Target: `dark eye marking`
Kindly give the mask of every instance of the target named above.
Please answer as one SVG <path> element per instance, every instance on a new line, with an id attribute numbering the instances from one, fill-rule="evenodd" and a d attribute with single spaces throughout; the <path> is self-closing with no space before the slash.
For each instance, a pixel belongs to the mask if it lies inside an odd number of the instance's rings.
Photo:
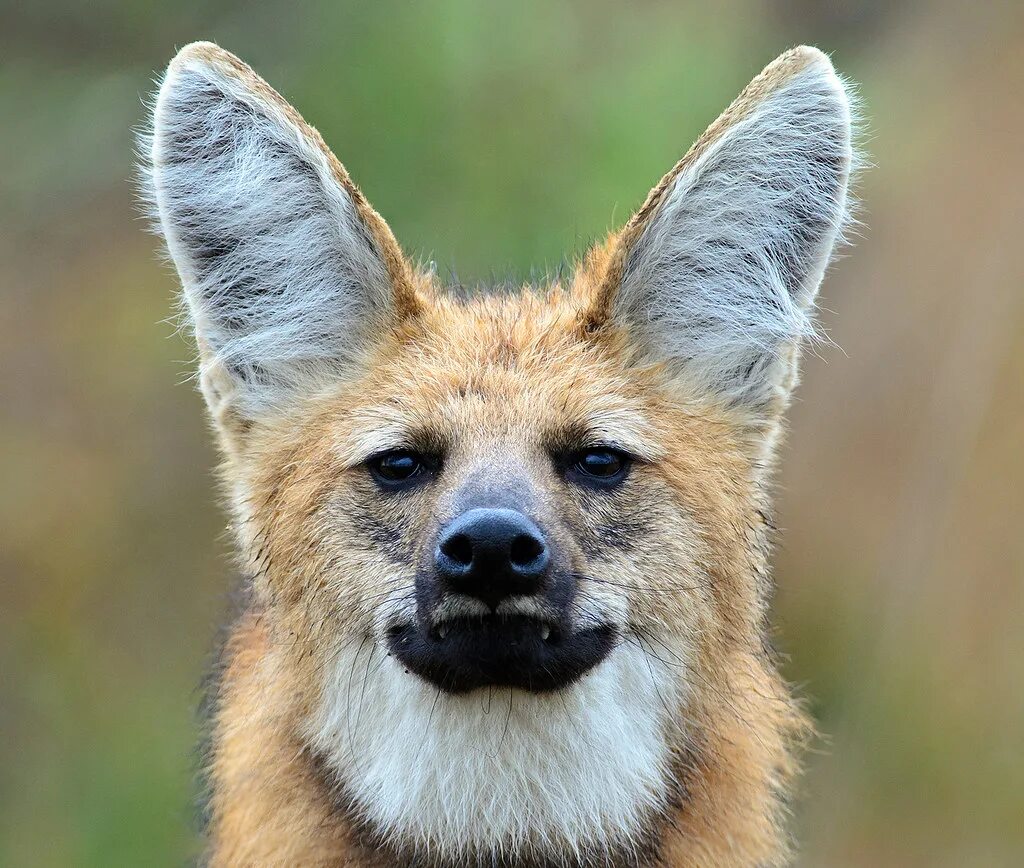
<path id="1" fill-rule="evenodd" d="M 416 451 L 399 449 L 380 453 L 367 459 L 367 466 L 374 479 L 381 487 L 391 490 L 400 490 L 412 487 L 425 479 L 437 470 L 437 462 Z"/>
<path id="2" fill-rule="evenodd" d="M 604 446 L 595 446 L 576 450 L 570 453 L 564 463 L 566 479 L 576 484 L 594 488 L 612 488 L 620 484 L 625 478 L 633 462 L 632 456 L 616 448 Z"/>

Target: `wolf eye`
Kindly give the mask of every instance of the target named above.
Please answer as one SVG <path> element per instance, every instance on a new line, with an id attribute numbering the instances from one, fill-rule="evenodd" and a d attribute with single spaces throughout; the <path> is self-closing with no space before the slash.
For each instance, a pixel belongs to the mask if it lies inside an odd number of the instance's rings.
<path id="1" fill-rule="evenodd" d="M 570 475 L 575 476 L 577 481 L 607 486 L 615 484 L 623 479 L 630 463 L 629 456 L 617 450 L 606 448 L 589 448 L 576 453 L 570 458 L 569 469 Z"/>
<path id="2" fill-rule="evenodd" d="M 373 476 L 381 483 L 390 487 L 394 487 L 410 481 L 420 476 L 428 470 L 428 463 L 424 457 L 413 451 L 396 450 L 376 455 L 369 460 L 368 465 Z"/>

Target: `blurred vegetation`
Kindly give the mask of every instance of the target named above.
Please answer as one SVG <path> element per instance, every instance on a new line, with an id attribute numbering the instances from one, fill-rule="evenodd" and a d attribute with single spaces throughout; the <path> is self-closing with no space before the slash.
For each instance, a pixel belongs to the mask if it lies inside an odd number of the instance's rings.
<path id="1" fill-rule="evenodd" d="M 1019 169 L 1024 131 L 1024 17 L 1020 3 L 665 2 L 367 3 L 300 0 L 291 4 L 133 0 L 0 2 L 0 476 L 0 865 L 178 865 L 196 851 L 190 810 L 197 692 L 231 574 L 200 401 L 186 382 L 192 350 L 168 323 L 175 286 L 133 206 L 131 129 L 141 123 L 152 79 L 182 43 L 213 38 L 248 60 L 318 126 L 408 250 L 468 283 L 548 270 L 627 217 L 648 189 L 759 68 L 788 45 L 811 41 L 832 52 L 840 70 L 862 83 L 874 169 L 862 182 L 864 237 L 825 283 L 824 320 L 838 346 L 808 361 L 781 477 L 777 617 L 791 677 L 805 686 L 824 733 L 796 809 L 803 864 L 814 866 L 1007 866 L 1024 864 L 1024 325 L 1024 176 Z"/>

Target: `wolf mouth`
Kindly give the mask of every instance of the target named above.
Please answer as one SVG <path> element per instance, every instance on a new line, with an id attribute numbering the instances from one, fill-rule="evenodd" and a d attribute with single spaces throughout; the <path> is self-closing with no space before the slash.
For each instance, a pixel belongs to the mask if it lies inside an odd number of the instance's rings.
<path id="1" fill-rule="evenodd" d="M 601 662 L 614 647 L 617 633 L 613 625 L 605 624 L 574 630 L 532 617 L 489 615 L 484 617 L 449 620 L 434 628 L 426 629 L 413 622 L 397 625 L 388 632 L 388 647 L 408 670 L 449 693 L 458 694 L 485 687 L 510 687 L 536 693 L 558 690 L 571 684 Z"/>

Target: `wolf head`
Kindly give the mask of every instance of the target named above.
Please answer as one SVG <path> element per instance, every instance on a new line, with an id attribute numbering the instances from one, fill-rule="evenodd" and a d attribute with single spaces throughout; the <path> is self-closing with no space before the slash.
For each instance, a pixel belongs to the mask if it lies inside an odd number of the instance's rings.
<path id="1" fill-rule="evenodd" d="M 775 670 L 765 630 L 768 536 L 766 486 L 802 343 L 814 336 L 813 300 L 846 218 L 851 155 L 850 102 L 827 57 L 811 47 L 793 49 L 767 67 L 657 185 L 626 226 L 589 252 L 567 280 L 516 294 L 456 296 L 407 261 L 391 232 L 314 129 L 246 65 L 215 45 L 200 43 L 182 49 L 168 69 L 155 106 L 147 188 L 176 268 L 199 350 L 199 380 L 218 434 L 241 560 L 252 579 L 254 604 L 272 637 L 274 676 L 287 685 L 278 717 L 322 763 L 344 811 L 393 851 L 462 865 L 473 859 L 596 860 L 649 847 L 666 816 L 682 831 L 735 814 L 749 821 L 730 847 L 759 859 L 775 859 L 779 800 L 792 770 L 789 746 L 805 724 Z"/>

